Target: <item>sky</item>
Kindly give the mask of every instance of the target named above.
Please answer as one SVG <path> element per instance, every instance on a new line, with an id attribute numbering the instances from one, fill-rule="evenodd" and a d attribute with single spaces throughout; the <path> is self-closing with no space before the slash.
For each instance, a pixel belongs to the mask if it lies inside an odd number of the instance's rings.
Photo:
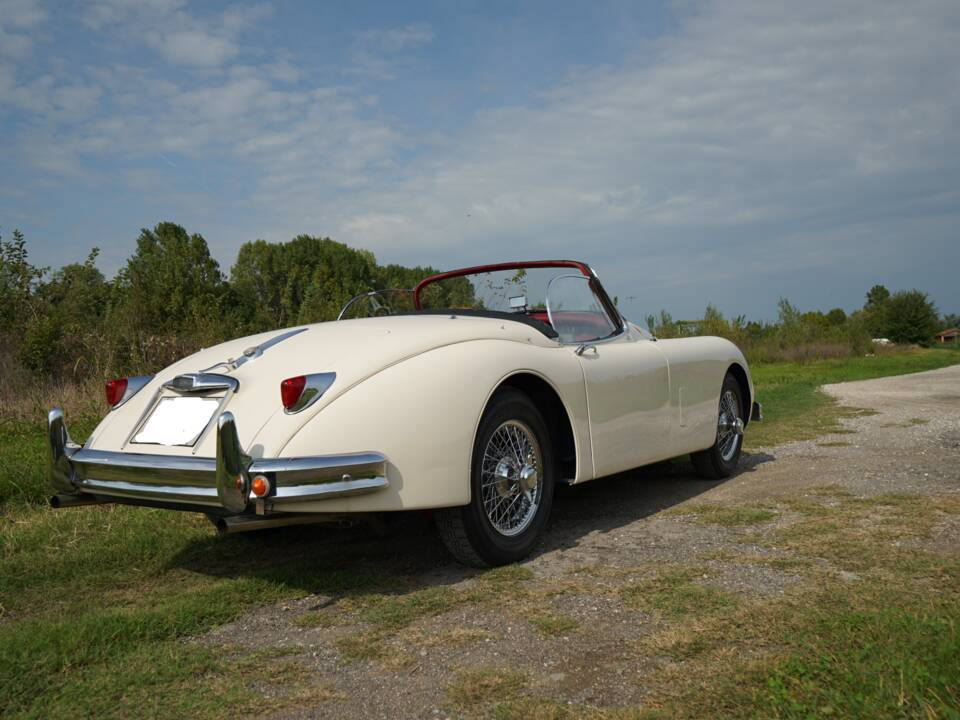
<path id="1" fill-rule="evenodd" d="M 55 267 L 84 259 L 92 246 L 101 248 L 99 266 L 109 277 L 126 262 L 140 229 L 169 219 L 204 237 L 226 273 L 242 243 L 260 238 L 279 243 L 305 232 L 374 251 L 378 261 L 450 267 L 518 259 L 574 258 L 589 261 L 628 318 L 638 320 L 665 307 L 676 317 L 698 318 L 709 301 L 728 315 L 773 320 L 780 296 L 805 309 L 856 309 L 871 285 L 926 290 L 942 312 L 960 312 L 960 7 L 956 0 L 784 2 L 757 0 L 430 2 L 297 1 L 188 3 L 184 0 L 94 0 L 72 3 L 0 0 L 0 235 L 23 230 L 34 262 Z"/>

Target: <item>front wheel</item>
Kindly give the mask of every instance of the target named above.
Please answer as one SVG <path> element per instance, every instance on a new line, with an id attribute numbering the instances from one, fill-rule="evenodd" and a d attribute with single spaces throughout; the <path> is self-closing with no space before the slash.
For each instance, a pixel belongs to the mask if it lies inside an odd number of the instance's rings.
<path id="1" fill-rule="evenodd" d="M 719 479 L 729 477 L 736 469 L 741 453 L 744 428 L 744 410 L 746 403 L 742 396 L 740 386 L 736 379 L 728 372 L 723 383 L 719 402 L 716 439 L 712 447 L 690 455 L 698 475 L 707 479 Z"/>
<path id="2" fill-rule="evenodd" d="M 510 388 L 499 391 L 493 396 L 481 421 L 475 441 L 471 469 L 471 503 L 465 506 L 437 511 L 435 515 L 439 535 L 454 558 L 463 563 L 480 567 L 501 565 L 518 561 L 530 553 L 549 516 L 553 497 L 553 468 L 551 440 L 542 415 L 526 394 Z"/>

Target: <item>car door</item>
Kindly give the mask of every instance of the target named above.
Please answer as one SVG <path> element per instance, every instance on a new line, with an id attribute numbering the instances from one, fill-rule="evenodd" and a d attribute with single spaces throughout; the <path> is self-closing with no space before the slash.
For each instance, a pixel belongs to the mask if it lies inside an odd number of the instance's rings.
<path id="1" fill-rule="evenodd" d="M 576 354 L 582 367 L 587 397 L 595 477 L 600 477 L 669 457 L 670 414 L 669 409 L 670 388 L 667 359 L 655 342 L 629 327 L 621 328 L 610 316 L 594 293 L 588 278 L 581 275 L 562 275 L 551 280 L 547 295 L 547 307 L 550 321 L 562 341 Z"/>

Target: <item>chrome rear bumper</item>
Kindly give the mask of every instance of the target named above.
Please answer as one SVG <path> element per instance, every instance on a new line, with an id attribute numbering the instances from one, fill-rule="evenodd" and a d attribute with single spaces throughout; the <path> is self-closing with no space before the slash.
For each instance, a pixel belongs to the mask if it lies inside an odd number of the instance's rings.
<path id="1" fill-rule="evenodd" d="M 233 415 L 225 411 L 217 420 L 216 458 L 102 451 L 82 447 L 71 441 L 61 409 L 53 409 L 48 416 L 49 476 L 51 484 L 58 494 L 50 503 L 55 507 L 113 501 L 182 507 L 207 512 L 212 509 L 240 515 L 255 505 L 258 513 L 273 510 L 294 510 L 293 504 L 372 492 L 388 487 L 385 456 L 375 452 L 293 458 L 250 458 L 241 448 Z M 270 493 L 262 499 L 251 495 L 251 478 L 263 474 L 270 482 Z"/>

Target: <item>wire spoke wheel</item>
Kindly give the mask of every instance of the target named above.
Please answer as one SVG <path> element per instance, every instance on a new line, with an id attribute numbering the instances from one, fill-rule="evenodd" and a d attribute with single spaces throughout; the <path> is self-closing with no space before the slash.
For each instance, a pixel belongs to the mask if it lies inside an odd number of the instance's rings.
<path id="1" fill-rule="evenodd" d="M 739 401 L 732 391 L 726 390 L 721 397 L 719 408 L 717 444 L 720 454 L 724 461 L 728 461 L 732 459 L 736 452 L 742 439 L 744 424 L 740 414 Z"/>
<path id="2" fill-rule="evenodd" d="M 542 496 L 542 485 L 541 481 L 543 462 L 540 446 L 534 433 L 526 424 L 518 420 L 508 420 L 499 425 L 490 437 L 485 448 L 482 460 L 480 486 L 483 509 L 493 528 L 503 536 L 510 537 L 520 534 L 530 525 L 536 515 Z"/>
<path id="3" fill-rule="evenodd" d="M 439 509 L 435 515 L 438 532 L 451 554 L 462 563 L 481 567 L 502 565 L 520 560 L 531 553 L 549 517 L 553 498 L 555 469 L 550 431 L 540 411 L 528 395 L 516 388 L 505 387 L 498 390 L 489 401 L 476 432 L 470 463 L 470 503 L 459 507 Z"/>

